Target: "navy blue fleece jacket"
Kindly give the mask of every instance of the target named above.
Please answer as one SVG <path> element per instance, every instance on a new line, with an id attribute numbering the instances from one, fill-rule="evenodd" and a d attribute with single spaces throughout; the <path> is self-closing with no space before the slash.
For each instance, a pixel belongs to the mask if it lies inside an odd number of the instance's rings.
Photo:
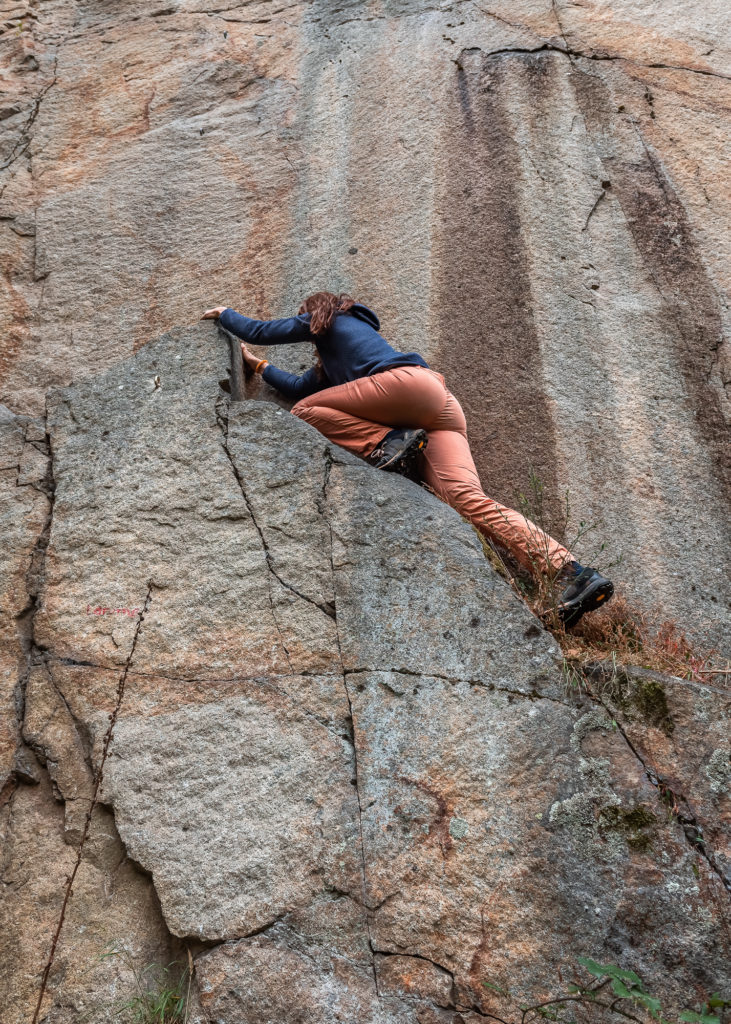
<path id="1" fill-rule="evenodd" d="M 250 319 L 229 308 L 224 310 L 219 319 L 222 326 L 241 339 L 259 345 L 271 345 L 307 342 L 316 345 L 323 367 L 323 375 L 319 376 L 314 367 L 300 376 L 286 372 L 270 364 L 263 371 L 263 379 L 290 399 L 296 401 L 323 389 L 377 373 L 394 366 L 415 365 L 429 367 L 418 353 L 401 353 L 393 349 L 378 332 L 380 324 L 377 315 L 366 306 L 356 303 L 348 313 L 338 313 L 330 329 L 320 336 L 313 335 L 309 330 L 310 314 L 306 313 L 288 318 L 265 321 Z"/>

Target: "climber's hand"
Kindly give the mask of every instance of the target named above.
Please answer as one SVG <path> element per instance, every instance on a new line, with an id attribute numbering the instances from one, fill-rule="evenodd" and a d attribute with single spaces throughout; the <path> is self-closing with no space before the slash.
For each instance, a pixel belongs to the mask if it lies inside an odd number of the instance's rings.
<path id="1" fill-rule="evenodd" d="M 223 306 L 219 306 L 208 310 L 204 313 L 201 319 L 218 319 L 222 313 L 227 307 Z"/>
<path id="2" fill-rule="evenodd" d="M 244 361 L 250 368 L 252 371 L 261 361 L 261 357 L 256 355 L 248 349 L 246 345 L 242 341 L 241 346 L 242 356 Z"/>

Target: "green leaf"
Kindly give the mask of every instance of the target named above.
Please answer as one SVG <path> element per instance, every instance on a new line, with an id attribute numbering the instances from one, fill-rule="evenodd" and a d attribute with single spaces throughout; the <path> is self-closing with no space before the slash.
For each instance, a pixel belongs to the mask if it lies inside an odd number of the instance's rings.
<path id="1" fill-rule="evenodd" d="M 602 966 L 590 958 L 584 957 L 579 957 L 578 962 L 588 971 L 597 978 L 601 978 L 609 974 L 611 975 L 614 965 Z"/>
<path id="2" fill-rule="evenodd" d="M 647 1008 L 651 1012 L 653 1016 L 658 1016 L 661 1010 L 661 1004 L 659 999 L 655 998 L 644 992 L 634 992 L 633 995 L 634 1000 Z"/>
<path id="3" fill-rule="evenodd" d="M 486 981 L 482 981 L 483 986 L 499 994 L 503 995 L 507 995 L 510 993 L 508 991 L 492 983 Z"/>

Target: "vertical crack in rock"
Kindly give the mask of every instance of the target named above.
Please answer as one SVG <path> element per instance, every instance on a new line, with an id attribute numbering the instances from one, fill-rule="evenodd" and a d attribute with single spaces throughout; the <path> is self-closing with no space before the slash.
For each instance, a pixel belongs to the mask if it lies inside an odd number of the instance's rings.
<path id="1" fill-rule="evenodd" d="M 606 189 L 602 187 L 601 191 L 588 214 L 584 225 L 582 228 L 582 233 L 587 232 L 589 224 L 595 212 L 606 195 Z"/>
<path id="2" fill-rule="evenodd" d="M 325 465 L 322 488 L 322 500 L 320 504 L 320 511 L 327 526 L 330 543 L 330 565 L 331 571 L 336 643 L 342 672 L 343 685 L 348 706 L 352 739 L 356 797 L 358 806 L 358 818 L 361 861 L 362 901 L 369 947 L 371 954 L 371 965 L 376 995 L 380 1000 L 380 993 L 371 928 L 371 918 L 372 912 L 367 901 L 367 886 L 366 865 L 362 815 L 363 811 L 360 791 L 361 783 L 359 771 L 356 737 L 356 730 L 351 698 L 347 680 L 347 671 L 344 663 L 337 612 L 337 593 L 334 560 L 333 537 L 332 525 L 327 514 L 328 498 L 328 488 L 333 461 L 330 449 L 326 448 L 324 452 Z"/>
<path id="3" fill-rule="evenodd" d="M 560 16 L 556 0 L 551 0 L 551 6 L 563 44 L 564 44 L 565 52 L 569 59 L 573 64 L 572 57 L 574 56 L 568 43 Z"/>
<path id="4" fill-rule="evenodd" d="M 49 976 L 54 960 L 57 946 L 63 927 L 67 907 L 73 891 L 72 887 L 82 861 L 84 847 L 89 833 L 93 812 L 99 800 L 99 794 L 103 778 L 103 772 L 114 730 L 123 701 L 127 677 L 134 654 L 144 619 L 150 604 L 153 584 L 151 579 L 147 587 L 147 592 L 138 619 L 130 650 L 117 686 L 116 701 L 103 742 L 99 766 L 95 778 L 89 807 L 87 811 L 74 865 L 67 882 L 57 925 L 52 938 L 49 954 L 42 976 L 38 999 L 31 1024 L 37 1024 L 47 986 Z"/>
<path id="5" fill-rule="evenodd" d="M 43 100 L 49 91 L 57 82 L 57 67 L 58 59 L 56 55 L 53 64 L 53 76 L 51 81 L 43 87 L 37 97 L 33 100 L 31 110 L 28 118 L 20 130 L 18 138 L 5 162 L 0 165 L 0 171 L 5 170 L 18 160 L 27 152 L 32 140 L 30 131 L 38 115 Z"/>
<path id="6" fill-rule="evenodd" d="M 25 666 L 18 680 L 15 698 L 16 718 L 21 738 L 26 714 L 26 693 L 32 669 L 47 662 L 48 652 L 37 643 L 35 635 L 35 620 L 45 573 L 45 559 L 50 537 L 54 511 L 56 486 L 53 465 L 53 453 L 47 427 L 47 412 L 44 418 L 45 446 L 44 453 L 47 457 L 46 473 L 42 481 L 33 483 L 34 488 L 45 494 L 48 500 L 48 508 L 44 522 L 34 544 L 25 576 L 26 606 L 18 615 L 16 620 L 20 644 L 24 655 Z"/>
<path id="7" fill-rule="evenodd" d="M 281 583 L 271 564 L 269 553 L 261 530 L 256 520 L 241 477 L 228 445 L 228 403 L 222 403 L 215 408 L 219 427 L 222 437 L 222 446 L 229 462 L 235 479 L 238 485 L 245 504 L 260 539 L 268 572 L 267 578 L 269 602 L 272 620 L 278 636 L 281 647 L 285 655 L 290 671 L 294 673 L 289 651 L 286 645 L 275 609 L 271 583 L 271 576 L 275 577 Z M 221 406 L 226 411 L 224 415 L 220 410 Z"/>
<path id="8" fill-rule="evenodd" d="M 651 785 L 655 788 L 666 805 L 671 804 L 671 813 L 682 829 L 685 839 L 693 850 L 704 858 L 727 891 L 731 893 L 731 882 L 725 876 L 714 856 L 712 851 L 708 849 L 702 830 L 685 795 L 674 790 L 667 781 L 646 761 L 632 742 L 622 724 L 617 721 L 611 708 L 599 696 L 588 689 L 587 691 L 593 701 L 603 707 L 617 728 L 631 752 L 638 761 Z"/>
<path id="9" fill-rule="evenodd" d="M 333 609 L 327 605 L 319 602 L 305 594 L 281 577 L 274 563 L 274 557 L 258 522 L 251 503 L 246 492 L 241 476 L 237 469 L 228 447 L 228 438 L 227 419 L 225 420 L 226 426 L 225 431 L 221 424 L 219 416 L 219 424 L 224 434 L 224 447 L 228 458 L 255 528 L 260 538 L 268 569 L 282 587 L 288 590 L 296 596 L 316 607 L 331 619 L 335 617 Z"/>

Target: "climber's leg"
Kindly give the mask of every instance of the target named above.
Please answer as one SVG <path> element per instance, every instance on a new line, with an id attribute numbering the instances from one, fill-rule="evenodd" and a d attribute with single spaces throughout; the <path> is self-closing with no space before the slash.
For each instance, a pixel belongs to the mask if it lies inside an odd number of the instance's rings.
<path id="1" fill-rule="evenodd" d="M 444 390 L 439 376 L 432 371 L 422 367 L 405 366 L 391 369 L 318 392 L 298 402 L 292 409 L 292 413 L 309 423 L 334 442 L 362 457 L 368 456 L 392 427 L 419 428 L 434 420 L 444 405 Z"/>
<path id="2" fill-rule="evenodd" d="M 544 572 L 551 573 L 570 565 L 573 559 L 570 552 L 520 513 L 500 504 L 487 496 L 482 489 L 468 443 L 464 415 L 456 399 L 448 392 L 449 399 L 437 423 L 438 429 L 429 429 L 428 445 L 423 456 L 422 474 L 425 481 L 441 499 L 456 509 L 487 537 L 508 551 L 522 565 L 533 573 Z"/>

